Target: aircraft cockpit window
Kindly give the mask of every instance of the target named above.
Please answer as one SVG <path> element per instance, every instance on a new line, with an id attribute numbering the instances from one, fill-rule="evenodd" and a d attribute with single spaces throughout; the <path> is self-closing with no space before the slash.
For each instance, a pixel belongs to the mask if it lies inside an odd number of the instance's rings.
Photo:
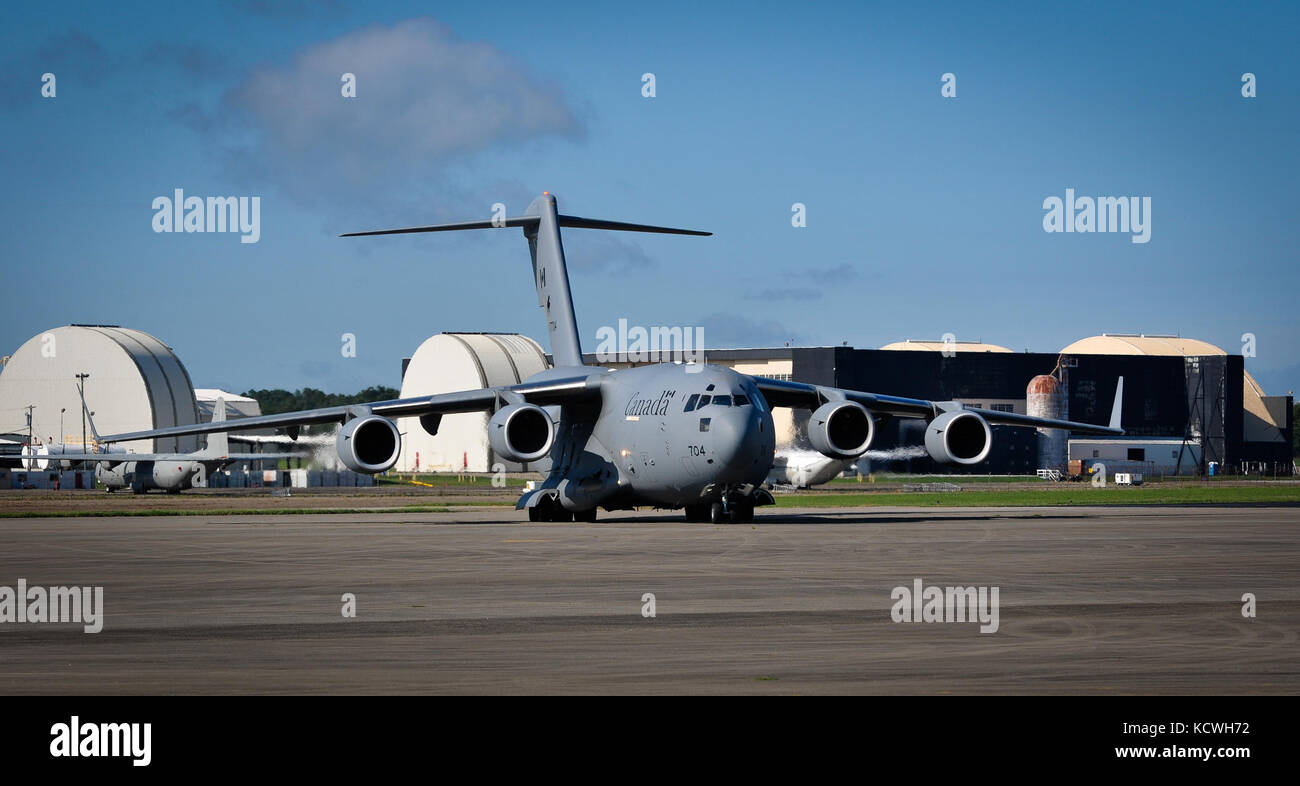
<path id="1" fill-rule="evenodd" d="M 699 398 L 699 394 L 692 394 L 687 401 L 684 408 L 683 412 L 692 412 L 696 407 L 697 401 Z"/>
<path id="2" fill-rule="evenodd" d="M 696 409 L 702 409 L 710 403 L 711 399 L 711 395 L 701 395 L 698 402 Z"/>
<path id="3" fill-rule="evenodd" d="M 750 402 L 746 396 L 742 394 L 735 394 L 734 398 L 735 406 L 739 407 L 748 406 Z"/>
<path id="4" fill-rule="evenodd" d="M 720 406 L 727 407 L 731 407 L 731 396 L 727 395 L 719 395 L 713 397 L 713 404 Z"/>

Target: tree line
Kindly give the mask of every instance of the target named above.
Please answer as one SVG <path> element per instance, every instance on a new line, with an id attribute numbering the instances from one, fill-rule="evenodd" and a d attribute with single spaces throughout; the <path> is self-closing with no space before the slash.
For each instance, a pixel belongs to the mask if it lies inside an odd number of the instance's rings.
<path id="1" fill-rule="evenodd" d="M 371 401 L 378 401 L 398 398 L 400 394 L 399 390 L 384 386 L 373 386 L 364 389 L 353 395 L 327 393 L 320 390 L 308 387 L 293 391 L 278 389 L 262 389 L 245 391 L 242 395 L 257 400 L 264 415 L 327 407 L 356 404 Z"/>

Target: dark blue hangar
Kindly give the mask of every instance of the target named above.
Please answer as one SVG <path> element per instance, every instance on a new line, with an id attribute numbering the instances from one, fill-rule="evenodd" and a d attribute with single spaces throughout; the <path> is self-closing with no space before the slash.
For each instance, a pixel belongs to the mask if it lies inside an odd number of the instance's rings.
<path id="1" fill-rule="evenodd" d="M 1151 475 L 1292 474 L 1293 396 L 1267 396 L 1244 366 L 1244 359 L 1206 342 L 1174 336 L 1104 334 L 1079 340 L 1055 353 L 1015 352 L 997 345 L 959 341 L 901 341 L 876 350 L 843 346 L 707 350 L 706 362 L 765 377 L 852 389 L 896 391 L 899 395 L 936 400 L 955 400 L 980 408 L 1104 424 L 1111 412 L 1118 380 L 1125 378 L 1121 402 L 1124 437 L 1075 437 L 1052 431 L 999 427 L 988 458 L 975 466 L 937 463 L 917 447 L 923 443 L 924 423 L 899 420 L 883 423 L 861 470 L 946 474 L 1033 474 L 1042 468 L 1068 473 L 1101 461 L 1112 472 L 1137 472 Z M 805 447 L 804 428 L 809 412 L 795 410 L 784 423 L 776 421 L 777 435 L 793 447 Z M 650 358 L 631 362 L 591 356 L 583 360 L 613 367 L 640 366 Z"/>

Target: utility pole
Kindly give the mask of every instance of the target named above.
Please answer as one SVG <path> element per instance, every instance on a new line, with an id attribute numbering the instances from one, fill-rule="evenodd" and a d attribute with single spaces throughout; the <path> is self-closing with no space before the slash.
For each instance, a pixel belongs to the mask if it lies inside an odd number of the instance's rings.
<path id="1" fill-rule="evenodd" d="M 29 459 L 26 467 L 29 471 L 35 468 L 35 451 L 33 439 L 33 412 L 36 405 L 30 404 L 26 407 L 27 413 L 26 418 L 29 432 L 28 447 L 28 451 Z"/>
<path id="2" fill-rule="evenodd" d="M 85 410 L 86 412 L 84 389 L 85 380 L 90 376 L 88 373 L 78 373 L 76 376 L 78 380 L 80 396 L 82 401 L 82 421 L 83 429 L 82 452 L 86 453 L 86 433 Z"/>

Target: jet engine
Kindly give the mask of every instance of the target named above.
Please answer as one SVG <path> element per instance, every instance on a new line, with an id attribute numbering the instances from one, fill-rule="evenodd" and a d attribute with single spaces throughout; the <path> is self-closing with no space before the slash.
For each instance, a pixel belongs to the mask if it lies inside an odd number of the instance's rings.
<path id="1" fill-rule="evenodd" d="M 933 419 L 927 426 L 924 441 L 926 450 L 935 461 L 942 463 L 954 462 L 965 465 L 973 465 L 985 460 L 991 450 L 992 438 L 990 427 L 983 418 L 969 410 L 948 411 Z"/>
<path id="2" fill-rule="evenodd" d="M 400 432 L 393 422 L 383 417 L 369 415 L 354 418 L 342 426 L 337 435 L 337 452 L 343 464 L 351 470 L 367 474 L 375 474 L 386 471 L 394 465 L 398 458 L 401 442 Z"/>
<path id="3" fill-rule="evenodd" d="M 515 403 L 501 408 L 491 418 L 488 425 L 489 442 L 496 455 L 507 461 L 523 463 L 536 461 L 548 455 L 554 440 L 555 432 L 554 424 L 549 414 L 539 406 L 525 403 Z"/>
<path id="4" fill-rule="evenodd" d="M 846 401 L 834 401 L 824 404 L 812 413 L 808 425 L 808 436 L 814 448 L 825 456 L 837 459 L 854 459 L 867 451 L 874 437 L 874 420 L 866 408 L 856 402 Z"/>

